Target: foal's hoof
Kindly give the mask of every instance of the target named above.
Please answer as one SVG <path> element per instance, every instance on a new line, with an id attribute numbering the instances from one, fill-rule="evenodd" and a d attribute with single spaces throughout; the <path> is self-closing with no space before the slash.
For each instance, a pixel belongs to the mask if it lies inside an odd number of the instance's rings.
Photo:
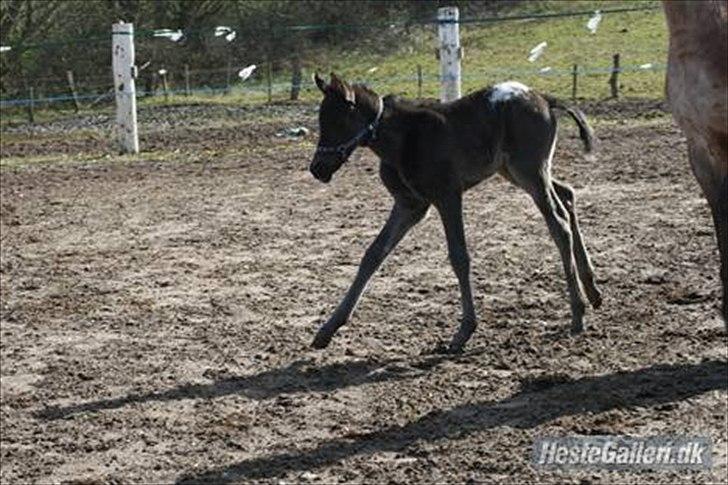
<path id="1" fill-rule="evenodd" d="M 595 309 L 599 309 L 602 305 L 603 301 L 602 295 L 600 291 L 596 290 L 596 293 L 592 295 L 588 295 L 591 306 Z"/>
<path id="2" fill-rule="evenodd" d="M 439 342 L 435 347 L 430 353 L 436 355 L 450 355 L 459 354 L 463 352 L 463 346 L 454 347 L 452 343 L 449 345 L 443 342 Z"/>
<path id="3" fill-rule="evenodd" d="M 571 328 L 570 329 L 570 334 L 575 336 L 578 335 L 582 334 L 584 331 L 584 327 L 583 323 L 578 323 L 580 324 L 572 324 Z"/>
<path id="4" fill-rule="evenodd" d="M 332 335 L 328 333 L 320 331 L 315 337 L 311 345 L 312 348 L 319 349 L 323 349 L 327 347 L 332 339 Z"/>
<path id="5" fill-rule="evenodd" d="M 450 344 L 450 345 L 447 350 L 447 354 L 454 355 L 463 354 L 464 344 L 459 345 L 455 344 Z"/>
<path id="6" fill-rule="evenodd" d="M 442 342 L 440 342 L 428 353 L 435 355 L 444 355 L 449 353 L 449 348 L 446 343 Z"/>
<path id="7" fill-rule="evenodd" d="M 462 353 L 465 345 L 472 335 L 472 331 L 461 332 L 459 331 L 453 338 L 447 350 L 447 353 L 452 354 L 458 354 Z"/>

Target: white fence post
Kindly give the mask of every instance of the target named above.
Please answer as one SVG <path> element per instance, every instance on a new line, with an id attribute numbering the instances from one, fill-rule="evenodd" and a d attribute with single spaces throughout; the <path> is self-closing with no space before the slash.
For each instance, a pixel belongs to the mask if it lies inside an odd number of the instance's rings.
<path id="1" fill-rule="evenodd" d="M 443 7 L 438 9 L 438 26 L 440 46 L 439 54 L 440 66 L 441 90 L 440 98 L 442 102 L 448 102 L 460 98 L 461 94 L 461 56 L 462 52 L 460 47 L 459 30 L 459 12 L 457 7 Z"/>
<path id="2" fill-rule="evenodd" d="M 112 26 L 112 62 L 117 110 L 118 137 L 122 153 L 139 153 L 139 147 L 137 123 L 135 83 L 136 69 L 134 62 L 134 41 L 133 24 L 120 21 Z"/>

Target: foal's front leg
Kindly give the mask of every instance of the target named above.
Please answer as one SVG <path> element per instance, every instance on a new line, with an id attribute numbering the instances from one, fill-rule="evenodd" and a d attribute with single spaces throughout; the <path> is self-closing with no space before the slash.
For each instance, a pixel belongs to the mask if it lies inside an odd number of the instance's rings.
<path id="1" fill-rule="evenodd" d="M 441 216 L 446 234 L 450 261 L 458 280 L 461 294 L 462 314 L 462 319 L 460 327 L 450 343 L 449 352 L 454 353 L 460 352 L 476 328 L 477 323 L 473 301 L 469 274 L 470 268 L 470 261 L 466 245 L 463 223 L 462 210 L 462 194 L 453 194 L 453 195 L 437 203 L 436 206 Z"/>
<path id="2" fill-rule="evenodd" d="M 320 328 L 312 344 L 313 348 L 323 348 L 327 346 L 338 328 L 345 324 L 353 311 L 370 278 L 376 271 L 387 256 L 401 240 L 408 231 L 412 227 L 423 218 L 427 211 L 427 205 L 413 207 L 402 203 L 396 202 L 384 226 L 374 241 L 368 248 L 361 262 L 354 281 L 343 299 L 327 322 Z"/>

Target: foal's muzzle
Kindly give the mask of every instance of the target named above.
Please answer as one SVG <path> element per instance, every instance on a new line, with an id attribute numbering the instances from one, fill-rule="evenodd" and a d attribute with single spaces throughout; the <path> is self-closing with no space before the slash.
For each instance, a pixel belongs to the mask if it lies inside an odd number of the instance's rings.
<path id="1" fill-rule="evenodd" d="M 311 173 L 316 179 L 324 183 L 330 182 L 334 174 L 343 164 L 343 160 L 338 156 L 334 157 L 324 156 L 315 156 L 309 168 Z"/>
<path id="2" fill-rule="evenodd" d="M 327 171 L 322 163 L 317 161 L 313 161 L 310 166 L 310 171 L 315 178 L 320 181 L 326 183 L 330 182 L 332 178 L 333 172 Z"/>

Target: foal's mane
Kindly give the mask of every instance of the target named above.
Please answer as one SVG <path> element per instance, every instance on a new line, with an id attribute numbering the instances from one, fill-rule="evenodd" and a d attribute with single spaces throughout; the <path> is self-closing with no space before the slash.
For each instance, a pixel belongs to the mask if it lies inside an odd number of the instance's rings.
<path id="1" fill-rule="evenodd" d="M 399 115 L 414 120 L 419 120 L 440 123 L 444 122 L 443 116 L 438 109 L 441 105 L 440 101 L 434 98 L 426 98 L 414 100 L 391 94 L 381 96 L 386 106 L 392 106 Z M 369 100 L 372 104 L 372 108 L 376 110 L 376 100 L 380 95 L 364 84 L 356 83 L 351 86 L 357 95 Z"/>
<path id="2" fill-rule="evenodd" d="M 402 109 L 415 110 L 426 108 L 435 108 L 440 105 L 440 101 L 434 98 L 424 98 L 417 100 L 408 99 L 394 94 L 390 94 L 382 96 L 383 100 L 395 103 Z M 369 99 L 376 100 L 380 95 L 371 89 L 366 84 L 360 83 L 356 83 L 352 85 L 353 90 L 358 94 L 366 94 Z"/>
<path id="3" fill-rule="evenodd" d="M 439 109 L 442 105 L 439 100 L 432 98 L 424 98 L 414 100 L 393 95 L 388 95 L 387 98 L 391 100 L 396 109 L 404 115 L 416 120 L 439 124 L 445 122 L 445 118 Z"/>

